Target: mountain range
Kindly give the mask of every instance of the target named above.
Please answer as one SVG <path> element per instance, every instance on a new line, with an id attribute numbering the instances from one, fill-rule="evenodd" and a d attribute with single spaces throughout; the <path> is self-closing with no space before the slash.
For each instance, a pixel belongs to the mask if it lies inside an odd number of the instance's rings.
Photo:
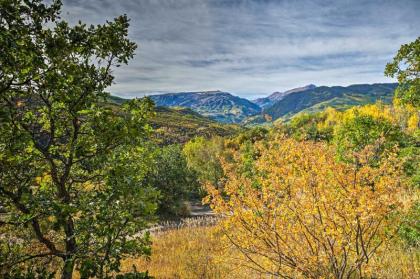
<path id="1" fill-rule="evenodd" d="M 385 103 L 391 103 L 397 83 L 377 83 L 375 84 L 357 84 L 344 87 L 342 86 L 316 86 L 311 84 L 282 92 L 275 92 L 268 96 L 251 101 L 234 95 L 230 93 L 221 91 L 211 91 L 168 93 L 148 96 L 154 101 L 157 107 L 178 108 L 189 108 L 189 112 L 193 112 L 218 122 L 227 123 L 257 124 L 274 121 L 278 119 L 287 120 L 299 113 L 304 112 L 311 113 L 321 111 L 328 107 L 332 107 L 341 110 L 354 106 L 374 103 L 379 100 Z M 109 99 L 115 103 L 121 103 L 126 100 L 112 95 Z"/>
<path id="2" fill-rule="evenodd" d="M 218 91 L 205 91 L 201 92 L 191 92 L 171 93 L 148 96 L 154 101 L 156 106 L 171 107 L 183 107 L 192 109 L 202 115 L 224 123 L 239 123 L 246 118 L 260 113 L 261 109 L 260 106 L 246 99 L 238 97 L 226 92 Z"/>
<path id="3" fill-rule="evenodd" d="M 332 107 L 338 109 L 343 110 L 352 106 L 363 105 L 380 101 L 387 103 L 391 102 L 398 83 L 379 83 L 377 84 L 363 84 L 351 85 L 346 87 L 338 86 L 326 87 L 328 86 L 313 87 L 303 90 L 299 90 L 288 94 L 279 101 L 263 109 L 262 115 L 268 115 L 274 120 L 279 118 L 288 119 L 294 115 L 301 112 L 307 112 L 309 113 L 323 110 L 328 107 Z"/>

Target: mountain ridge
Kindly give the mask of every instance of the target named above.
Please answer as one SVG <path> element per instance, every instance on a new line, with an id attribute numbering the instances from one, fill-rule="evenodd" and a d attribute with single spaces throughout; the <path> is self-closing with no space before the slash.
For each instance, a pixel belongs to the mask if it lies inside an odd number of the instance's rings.
<path id="1" fill-rule="evenodd" d="M 202 91 L 190 92 L 168 93 L 146 96 L 153 100 L 157 106 L 174 107 L 185 107 L 190 108 L 203 115 L 218 121 L 228 123 L 238 123 L 247 117 L 260 113 L 261 109 L 258 105 L 244 98 L 233 95 L 231 93 L 218 90 L 216 91 Z"/>
<path id="2" fill-rule="evenodd" d="M 280 118 L 290 118 L 295 114 L 301 112 L 316 112 L 324 109 L 327 107 L 333 107 L 339 109 L 345 109 L 352 106 L 362 105 L 377 102 L 379 99 L 385 103 L 391 103 L 397 83 L 375 83 L 373 84 L 355 84 L 347 86 L 321 86 L 288 94 L 284 98 L 267 108 L 263 109 L 262 113 L 263 115 L 267 114 L 274 120 Z"/>
<path id="3" fill-rule="evenodd" d="M 255 100 L 253 101 L 234 95 L 228 92 L 218 90 L 154 94 L 148 95 L 155 103 L 159 107 L 180 108 L 188 108 L 199 114 L 219 122 L 226 123 L 256 124 L 270 122 L 280 118 L 285 120 L 289 119 L 299 112 L 317 112 L 328 107 L 332 107 L 341 110 L 353 106 L 369 104 L 381 100 L 385 103 L 391 103 L 397 83 L 374 83 L 372 84 L 354 84 L 347 86 L 316 86 L 312 84 L 292 89 L 282 92 L 275 92 L 266 97 L 256 99 L 261 101 L 262 105 L 258 105 Z M 112 95 L 110 98 L 113 102 L 120 103 L 126 100 Z"/>
<path id="4" fill-rule="evenodd" d="M 276 91 L 266 97 L 258 98 L 251 101 L 258 105 L 263 109 L 268 107 L 272 105 L 276 102 L 281 100 L 282 99 L 287 95 L 292 93 L 299 92 L 311 89 L 316 88 L 316 85 L 312 84 L 308 84 L 308 85 L 287 90 L 283 92 Z"/>

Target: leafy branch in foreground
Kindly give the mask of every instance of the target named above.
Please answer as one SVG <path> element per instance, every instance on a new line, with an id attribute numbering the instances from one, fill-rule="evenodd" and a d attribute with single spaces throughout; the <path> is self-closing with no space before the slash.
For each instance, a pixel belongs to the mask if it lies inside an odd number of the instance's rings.
<path id="1" fill-rule="evenodd" d="M 420 107 L 420 75 L 419 77 L 420 69 L 420 36 L 416 40 L 410 43 L 402 45 L 393 60 L 393 61 L 387 64 L 385 70 L 385 75 L 392 77 L 397 77 L 399 84 L 398 88 L 396 90 L 396 97 L 401 99 L 402 102 L 410 104 L 418 108 Z"/>
<path id="2" fill-rule="evenodd" d="M 107 95 L 104 90 L 113 82 L 111 68 L 126 63 L 133 57 L 136 45 L 127 39 L 129 21 L 125 15 L 103 25 L 90 26 L 80 23 L 72 27 L 64 21 L 59 21 L 60 1 L 55 1 L 48 7 L 40 1 L 0 0 L 0 6 L 0 146 L 0 202 L 5 211 L 0 220 L 0 271 L 5 273 L 24 266 L 51 264 L 55 270 L 61 270 L 61 278 L 72 278 L 74 267 L 78 268 L 83 278 L 94 276 L 105 278 L 109 272 L 118 271 L 120 259 L 125 255 L 150 254 L 148 234 L 137 234 L 145 228 L 155 209 L 156 191 L 142 183 L 147 172 L 148 158 L 142 145 L 150 130 L 146 120 L 151 113 L 153 105 L 149 100 L 134 100 L 124 105 L 122 112 L 101 105 Z"/>

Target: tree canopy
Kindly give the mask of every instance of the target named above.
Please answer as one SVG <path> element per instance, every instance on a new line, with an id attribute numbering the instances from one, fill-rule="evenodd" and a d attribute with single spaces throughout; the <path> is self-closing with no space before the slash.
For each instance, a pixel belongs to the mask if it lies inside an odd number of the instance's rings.
<path id="1" fill-rule="evenodd" d="M 420 75 L 419 77 L 420 69 L 420 37 L 410 43 L 402 45 L 391 63 L 386 64 L 385 74 L 391 77 L 395 77 L 398 79 L 399 85 L 396 91 L 396 97 L 400 98 L 405 103 L 411 104 L 416 107 L 420 107 Z"/>
<path id="2" fill-rule="evenodd" d="M 118 271 L 120 259 L 125 255 L 149 254 L 150 250 L 148 236 L 139 232 L 146 226 L 156 207 L 157 192 L 143 183 L 148 164 L 142 145 L 150 130 L 146 120 L 152 111 L 153 104 L 148 100 L 134 100 L 124 105 L 122 110 L 117 111 L 102 104 L 108 95 L 105 90 L 113 81 L 112 68 L 128 62 L 133 57 L 136 45 L 127 38 L 129 19 L 124 15 L 102 25 L 88 26 L 80 22 L 73 27 L 59 18 L 61 1 L 53 1 L 49 6 L 38 0 L 0 0 L 0 190 L 1 204 L 5 213 L 0 219 L 2 237 L 0 241 L 0 272 L 16 272 L 21 267 L 51 264 L 60 267 L 62 278 L 71 278 L 75 266 L 84 278 L 96 276 L 103 279 L 110 271 Z"/>

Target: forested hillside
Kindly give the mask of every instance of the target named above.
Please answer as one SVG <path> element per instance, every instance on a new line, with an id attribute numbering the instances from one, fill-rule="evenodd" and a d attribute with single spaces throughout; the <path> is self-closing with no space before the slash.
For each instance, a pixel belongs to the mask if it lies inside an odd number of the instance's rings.
<path id="1" fill-rule="evenodd" d="M 216 136 L 226 136 L 235 135 L 245 128 L 235 124 L 222 123 L 202 115 L 189 108 L 177 107 L 154 107 L 154 113 L 148 121 L 151 126 L 154 130 L 153 137 L 157 144 L 164 145 L 180 143 L 184 143 L 198 136 L 208 138 Z M 108 105 L 113 105 L 114 109 L 119 110 L 121 105 L 129 101 L 130 100 L 117 97 L 112 95 L 108 97 Z"/>
<path id="2" fill-rule="evenodd" d="M 397 83 L 389 83 L 387 84 L 365 84 L 351 85 L 346 87 L 336 86 L 331 87 L 310 85 L 293 89 L 283 92 L 276 92 L 265 98 L 261 98 L 253 101 L 254 105 L 245 99 L 238 98 L 223 92 L 205 92 L 179 93 L 156 95 L 149 96 L 157 105 L 170 108 L 179 107 L 190 108 L 194 111 L 210 118 L 216 121 L 224 123 L 259 124 L 272 122 L 280 118 L 283 120 L 288 120 L 298 113 L 313 113 L 318 112 L 330 107 L 342 110 L 355 106 L 370 104 L 380 101 L 386 104 L 391 103 Z M 116 103 L 123 103 L 125 100 L 111 95 L 110 100 Z"/>
<path id="3" fill-rule="evenodd" d="M 229 124 L 221 123 L 201 115 L 187 108 L 173 108 L 157 107 L 155 110 L 155 115 L 151 117 L 150 122 L 155 131 L 153 136 L 159 144 L 167 144 L 184 143 L 198 136 L 209 138 L 216 136 L 228 136 L 238 134 L 243 128 L 241 126 L 234 124 Z"/>
<path id="4" fill-rule="evenodd" d="M 263 114 L 269 114 L 274 120 L 280 118 L 290 118 L 294 115 L 300 112 L 318 112 L 330 107 L 342 110 L 354 106 L 369 104 L 379 101 L 389 104 L 392 100 L 397 84 L 368 84 L 352 85 L 347 87 L 335 86 L 332 87 L 322 86 L 298 92 L 292 93 L 287 95 L 279 101 L 264 109 Z"/>

